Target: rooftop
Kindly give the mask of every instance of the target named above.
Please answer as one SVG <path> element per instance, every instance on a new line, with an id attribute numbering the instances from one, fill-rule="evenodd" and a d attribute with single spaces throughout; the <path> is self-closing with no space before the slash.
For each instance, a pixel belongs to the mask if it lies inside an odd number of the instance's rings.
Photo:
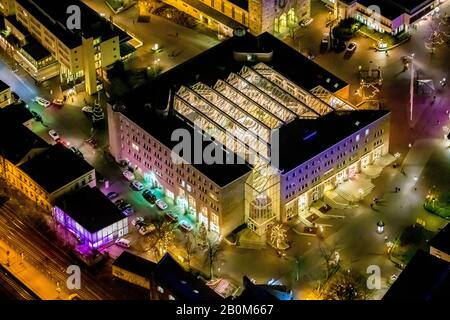
<path id="1" fill-rule="evenodd" d="M 279 129 L 279 164 L 278 169 L 288 172 L 355 133 L 357 131 L 389 114 L 388 110 L 358 110 L 354 111 L 334 111 L 314 120 L 302 119 L 296 119 Z"/>
<path id="2" fill-rule="evenodd" d="M 17 125 L 23 127 L 22 124 L 32 119 L 33 117 L 30 111 L 26 106 L 26 103 L 22 101 L 21 103 L 15 104 L 11 104 L 5 107 L 0 109 L 0 119 L 1 117 L 0 123 L 2 126 L 6 126 L 8 127 Z M 1 92 L 5 89 L 0 89 Z M 27 127 L 26 129 L 31 132 Z M 2 83 L 0 79 L 0 84 Z"/>
<path id="3" fill-rule="evenodd" d="M 113 266 L 115 266 L 133 273 L 143 277 L 147 279 L 152 279 L 152 274 L 156 266 L 157 265 L 153 262 L 131 253 L 127 251 L 123 251 L 117 259 L 113 262 Z"/>
<path id="4" fill-rule="evenodd" d="M 267 301 L 288 300 L 292 300 L 289 293 L 287 292 L 286 287 L 282 286 L 261 285 L 255 284 L 245 275 L 243 278 L 243 283 L 244 289 L 242 293 L 236 300 L 239 301 Z"/>
<path id="5" fill-rule="evenodd" d="M 413 257 L 406 267 L 401 273 L 396 281 L 392 285 L 384 296 L 382 300 L 398 301 L 402 300 L 427 301 L 436 300 L 442 293 L 443 288 L 447 288 L 450 276 L 450 264 L 447 262 L 429 254 L 420 249 Z"/>
<path id="6" fill-rule="evenodd" d="M 430 240 L 429 245 L 443 252 L 450 254 L 450 223 L 448 223 L 437 235 Z"/>
<path id="7" fill-rule="evenodd" d="M 202 281 L 193 275 L 193 274 L 186 271 L 174 260 L 170 254 L 166 253 L 158 263 L 155 269 L 155 280 L 164 287 L 168 289 L 175 297 L 176 299 L 188 302 L 199 301 L 209 301 L 220 300 L 222 299 L 215 291 L 210 288 Z"/>
<path id="8" fill-rule="evenodd" d="M 61 144 L 58 143 L 51 146 L 45 151 L 37 155 L 20 166 L 20 169 L 24 172 L 48 193 L 52 193 L 65 186 L 81 176 L 86 174 L 94 169 L 87 162 L 65 147 Z"/>
<path id="9" fill-rule="evenodd" d="M 21 49 L 27 53 L 32 58 L 37 62 L 51 56 L 51 53 L 43 46 L 32 36 L 28 36 L 27 38 L 27 42 Z"/>
<path id="10" fill-rule="evenodd" d="M 358 0 L 357 2 L 362 5 L 366 7 L 374 6 L 378 6 L 380 8 L 380 12 L 382 16 L 389 19 L 389 20 L 393 20 L 405 13 L 405 10 L 390 0 Z"/>
<path id="11" fill-rule="evenodd" d="M 178 129 L 183 129 L 188 131 L 193 138 L 195 129 L 173 114 L 169 114 L 166 118 L 156 112 L 145 107 L 133 109 L 127 108 L 121 112 L 139 125 L 147 132 L 167 147 L 172 150 L 179 142 L 172 140 L 172 133 Z M 233 153 L 228 153 L 235 158 L 234 164 L 215 164 L 195 163 L 192 159 L 186 158 L 186 155 L 182 155 L 188 163 L 193 163 L 194 167 L 207 177 L 216 183 L 218 186 L 223 187 L 250 172 L 252 168 L 247 164 L 238 164 L 244 162 Z M 211 141 L 202 141 L 202 150 L 212 143 Z M 227 154 L 227 152 L 223 151 L 223 159 Z M 195 144 L 191 144 L 191 148 L 195 148 Z M 194 151 L 190 152 L 193 158 Z"/>
<path id="12" fill-rule="evenodd" d="M 249 7 L 248 2 L 248 0 L 227 0 L 230 2 L 241 8 L 246 11 L 248 11 Z"/>
<path id="13" fill-rule="evenodd" d="M 80 46 L 82 42 L 81 35 L 86 39 L 91 37 L 95 38 L 100 37 L 105 41 L 118 35 L 120 41 L 125 41 L 131 39 L 127 34 L 102 17 L 95 11 L 79 0 L 15 0 L 39 21 L 62 42 L 71 49 Z M 66 22 L 68 15 L 66 11 L 69 6 L 74 4 L 78 5 L 81 10 L 81 31 L 72 31 L 66 27 Z"/>
<path id="14" fill-rule="evenodd" d="M 25 36 L 29 35 L 30 33 L 16 18 L 16 17 L 12 15 L 10 16 L 6 16 L 5 19 L 7 21 L 11 24 L 21 33 Z"/>
<path id="15" fill-rule="evenodd" d="M 7 84 L 1 80 L 0 81 L 0 92 L 1 92 L 9 88 L 10 88 L 8 84 Z"/>
<path id="16" fill-rule="evenodd" d="M 85 229 L 91 233 L 97 232 L 117 222 L 126 218 L 114 204 L 96 187 L 86 186 L 72 193 L 66 194 L 58 198 L 55 203 L 58 207 Z"/>

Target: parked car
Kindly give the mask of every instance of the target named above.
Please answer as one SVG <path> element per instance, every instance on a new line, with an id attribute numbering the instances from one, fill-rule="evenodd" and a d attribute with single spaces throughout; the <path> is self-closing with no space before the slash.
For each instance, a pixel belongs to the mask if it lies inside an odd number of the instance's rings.
<path id="1" fill-rule="evenodd" d="M 116 244 L 121 247 L 128 248 L 130 248 L 131 244 L 131 241 L 127 239 L 121 238 L 120 238 L 116 240 L 115 243 Z"/>
<path id="2" fill-rule="evenodd" d="M 301 27 L 305 27 L 312 23 L 313 19 L 314 18 L 311 18 L 303 20 L 300 24 Z"/>
<path id="3" fill-rule="evenodd" d="M 166 217 L 172 222 L 178 222 L 179 219 L 177 215 L 175 214 L 170 210 L 169 210 L 165 212 Z"/>
<path id="4" fill-rule="evenodd" d="M 321 43 L 324 44 L 328 44 L 329 42 L 330 34 L 328 32 L 324 32 L 326 33 L 323 33 Z"/>
<path id="5" fill-rule="evenodd" d="M 141 235 L 145 235 L 149 233 L 154 231 L 157 228 L 152 224 L 148 224 L 150 225 L 146 225 L 142 226 L 139 230 L 139 232 Z"/>
<path id="6" fill-rule="evenodd" d="M 52 104 L 49 101 L 44 98 L 40 97 L 36 97 L 35 100 L 38 104 L 46 108 L 50 106 Z"/>
<path id="7" fill-rule="evenodd" d="M 97 143 L 95 139 L 91 138 L 88 139 L 84 141 L 89 144 L 91 147 L 95 149 L 97 147 Z"/>
<path id="8" fill-rule="evenodd" d="M 135 212 L 133 208 L 130 206 L 122 210 L 122 212 L 125 216 L 129 216 L 133 214 Z"/>
<path id="9" fill-rule="evenodd" d="M 148 225 L 148 224 L 143 221 L 137 221 L 135 225 L 135 227 L 138 231 L 141 227 Z"/>
<path id="10" fill-rule="evenodd" d="M 156 205 L 160 210 L 164 210 L 168 208 L 168 205 L 162 200 L 160 199 L 156 201 Z"/>
<path id="11" fill-rule="evenodd" d="M 136 180 L 134 180 L 131 182 L 131 186 L 134 190 L 139 191 L 143 190 L 144 188 L 143 184 L 140 182 Z"/>
<path id="12" fill-rule="evenodd" d="M 67 148 L 71 147 L 70 146 L 70 142 L 62 138 L 60 138 L 56 141 L 61 144 Z"/>
<path id="13" fill-rule="evenodd" d="M 119 205 L 118 204 L 118 209 L 122 211 L 126 210 L 125 209 L 133 207 L 131 206 L 132 205 L 128 203 L 124 201 L 124 202 Z"/>
<path id="14" fill-rule="evenodd" d="M 106 195 L 108 199 L 112 200 L 113 199 L 117 198 L 119 195 L 117 192 L 111 191 L 113 192 L 110 192 Z"/>
<path id="15" fill-rule="evenodd" d="M 64 105 L 62 104 L 64 103 L 62 99 L 54 99 L 52 103 L 55 105 L 60 106 Z"/>
<path id="16" fill-rule="evenodd" d="M 58 141 L 60 138 L 59 134 L 53 129 L 50 129 L 48 133 L 50 136 L 54 141 Z"/>
<path id="17" fill-rule="evenodd" d="M 119 199 L 114 202 L 117 207 L 118 207 L 126 203 L 125 200 L 121 199 Z"/>
<path id="18" fill-rule="evenodd" d="M 154 204 L 155 204 L 157 200 L 156 196 L 149 190 L 148 189 L 144 190 L 142 194 L 143 196 L 149 203 Z"/>
<path id="19" fill-rule="evenodd" d="M 93 107 L 88 105 L 87 105 L 83 107 L 82 108 L 81 110 L 86 113 L 93 113 Z"/>
<path id="20" fill-rule="evenodd" d="M 84 157 L 81 151 L 75 147 L 73 146 L 69 148 L 70 150 L 80 157 L 84 159 Z"/>
<path id="21" fill-rule="evenodd" d="M 346 48 L 346 52 L 351 53 L 352 53 L 356 50 L 357 46 L 355 42 L 352 42 L 348 43 L 348 44 Z"/>
<path id="22" fill-rule="evenodd" d="M 143 223 L 144 222 L 144 218 L 142 217 L 138 217 L 134 218 L 131 222 L 131 223 L 134 227 L 135 226 L 139 223 Z"/>
<path id="23" fill-rule="evenodd" d="M 124 170 L 126 171 L 122 171 L 124 172 L 122 173 L 125 178 L 129 181 L 133 181 L 135 178 L 134 174 L 130 171 L 128 170 Z"/>
<path id="24" fill-rule="evenodd" d="M 32 116 L 34 119 L 35 120 L 39 122 L 42 122 L 42 118 L 38 113 L 34 111 L 30 111 Z"/>
<path id="25" fill-rule="evenodd" d="M 187 232 L 189 232 L 193 230 L 193 226 L 188 222 L 185 220 L 184 220 L 179 224 L 179 228 L 184 231 Z"/>

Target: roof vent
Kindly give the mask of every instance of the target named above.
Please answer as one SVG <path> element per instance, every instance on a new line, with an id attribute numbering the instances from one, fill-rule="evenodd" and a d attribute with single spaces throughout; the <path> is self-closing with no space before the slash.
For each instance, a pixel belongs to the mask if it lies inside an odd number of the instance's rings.
<path id="1" fill-rule="evenodd" d="M 194 293 L 198 294 L 200 292 L 197 290 L 193 290 Z"/>
<path id="2" fill-rule="evenodd" d="M 335 83 L 334 88 L 338 88 L 339 86 L 339 84 L 337 83 Z"/>
<path id="3" fill-rule="evenodd" d="M 331 81 L 330 77 L 329 79 L 328 77 L 326 80 L 327 83 L 330 83 Z"/>
<path id="4" fill-rule="evenodd" d="M 355 123 L 355 126 L 359 126 L 360 124 L 359 120 L 358 122 L 357 120 Z"/>

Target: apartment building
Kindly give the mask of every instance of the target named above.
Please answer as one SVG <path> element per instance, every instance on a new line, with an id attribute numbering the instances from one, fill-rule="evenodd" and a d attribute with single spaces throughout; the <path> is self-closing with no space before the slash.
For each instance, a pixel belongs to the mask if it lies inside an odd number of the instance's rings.
<path id="1" fill-rule="evenodd" d="M 446 1 L 438 0 L 348 0 L 321 0 L 334 9 L 335 16 L 341 19 L 352 17 L 371 28 L 381 33 L 385 32 L 394 35 L 398 34 L 409 29 L 410 25 L 422 18 L 426 15 L 431 13 L 442 3 Z"/>
<path id="2" fill-rule="evenodd" d="M 130 40 L 129 35 L 112 24 L 82 2 L 64 0 L 60 1 L 42 0 L 14 0 L 14 10 L 3 9 L 3 14 L 7 16 L 7 28 L 21 43 L 20 49 L 15 52 L 16 58 L 37 81 L 42 81 L 59 74 L 63 90 L 84 85 L 86 92 L 93 94 L 102 89 L 102 80 L 106 74 L 105 68 L 121 58 L 120 53 L 120 44 Z M 69 30 L 66 24 L 70 15 L 65 11 L 71 5 L 77 5 L 81 12 L 81 29 Z M 17 47 L 11 46 L 9 50 L 15 51 Z M 7 1 L 8 8 L 12 6 L 11 1 Z M 44 72 L 40 69 L 47 67 Z M 26 48 L 25 43 L 29 44 Z"/>
<path id="3" fill-rule="evenodd" d="M 7 84 L 0 80 L 0 108 L 3 108 L 11 104 L 12 103 L 11 88 Z"/>
<path id="4" fill-rule="evenodd" d="M 244 222 L 260 236 L 276 221 L 284 221 L 302 216 L 316 200 L 326 197 L 327 193 L 338 189 L 347 202 L 358 201 L 374 187 L 369 181 L 358 190 L 345 188 L 357 176 L 372 178 L 380 174 L 381 170 L 393 157 L 389 155 L 389 112 L 381 110 L 357 110 L 346 101 L 349 94 L 349 85 L 322 68 L 268 33 L 256 37 L 246 32 L 237 35 L 193 58 L 181 66 L 163 74 L 116 103 L 112 102 L 108 109 L 110 151 L 117 161 L 127 160 L 135 170 L 164 189 L 167 197 L 173 199 L 176 204 L 188 207 L 198 223 L 203 222 L 209 230 L 225 235 Z M 192 148 L 180 156 L 184 161 L 181 165 L 173 162 L 180 153 L 175 151 L 179 144 L 178 133 L 180 129 L 189 131 Z M 214 146 L 218 148 L 218 159 L 234 159 L 235 161 L 200 162 L 189 156 L 204 154 Z M 213 144 L 204 142 L 196 147 L 196 141 L 212 140 Z"/>
<path id="5" fill-rule="evenodd" d="M 258 35 L 265 32 L 277 34 L 287 33 L 290 27 L 298 26 L 298 22 L 310 17 L 310 0 L 165 0 L 163 1 L 194 17 L 202 22 L 206 25 L 222 34 L 231 36 L 236 28 L 240 26 L 250 30 L 253 34 Z"/>

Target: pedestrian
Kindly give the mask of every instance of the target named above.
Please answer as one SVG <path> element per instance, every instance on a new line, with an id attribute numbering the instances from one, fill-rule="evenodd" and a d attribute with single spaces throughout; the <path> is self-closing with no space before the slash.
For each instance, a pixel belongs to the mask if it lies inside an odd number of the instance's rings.
<path id="1" fill-rule="evenodd" d="M 175 34 L 175 35 L 178 40 L 178 38 L 179 35 L 177 31 Z"/>
<path id="2" fill-rule="evenodd" d="M 398 189 L 399 193 L 401 189 L 399 187 Z"/>

